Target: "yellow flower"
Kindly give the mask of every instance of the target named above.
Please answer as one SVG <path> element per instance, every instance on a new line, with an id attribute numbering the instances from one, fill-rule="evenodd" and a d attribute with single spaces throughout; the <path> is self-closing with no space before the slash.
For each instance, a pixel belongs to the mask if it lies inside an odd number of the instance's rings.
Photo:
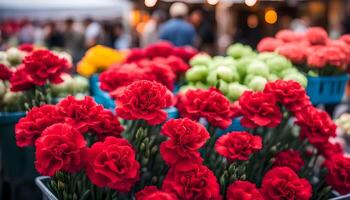
<path id="1" fill-rule="evenodd" d="M 91 48 L 87 51 L 82 59 L 79 63 L 77 69 L 78 73 L 84 76 L 90 76 L 94 73 L 103 71 L 105 70 L 113 64 L 116 63 L 120 63 L 124 61 L 125 55 L 123 52 L 120 52 L 108 47 L 100 45 L 98 45 Z"/>

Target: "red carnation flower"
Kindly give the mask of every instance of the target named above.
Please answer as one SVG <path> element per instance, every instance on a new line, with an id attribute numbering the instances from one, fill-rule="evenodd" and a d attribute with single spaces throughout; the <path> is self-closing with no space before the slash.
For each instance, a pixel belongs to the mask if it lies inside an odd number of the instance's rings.
<path id="1" fill-rule="evenodd" d="M 310 67 L 318 68 L 322 68 L 326 66 L 327 62 L 327 56 L 325 53 L 325 47 L 316 46 L 316 48 L 314 47 L 310 47 L 308 51 L 307 64 Z"/>
<path id="2" fill-rule="evenodd" d="M 236 181 L 232 183 L 227 189 L 226 199 L 229 200 L 264 200 L 263 196 L 261 194 L 254 184 L 247 181 Z"/>
<path id="3" fill-rule="evenodd" d="M 303 109 L 303 112 L 300 112 L 296 114 L 296 120 L 297 118 L 296 124 L 300 126 L 301 130 L 300 133 L 302 138 L 307 138 L 309 142 L 313 144 L 322 143 L 328 142 L 329 137 L 334 137 L 336 134 L 336 125 L 325 111 L 318 110 L 318 109 L 312 106 L 310 106 Z"/>
<path id="4" fill-rule="evenodd" d="M 186 165 L 181 165 L 174 167 L 170 168 L 163 182 L 163 186 L 162 187 L 163 191 L 169 192 L 175 194 L 179 199 L 186 200 L 218 200 L 222 199 L 220 195 L 220 188 L 215 176 L 212 171 L 203 165 L 193 163 L 189 163 Z"/>
<path id="5" fill-rule="evenodd" d="M 273 94 L 276 98 L 278 102 L 282 103 L 288 110 L 294 113 L 301 111 L 304 107 L 311 105 L 310 99 L 307 95 L 305 90 L 298 82 L 290 80 L 291 81 L 280 80 L 278 80 L 274 82 L 269 82 L 265 85 L 264 92 Z"/>
<path id="6" fill-rule="evenodd" d="M 171 139 L 163 142 L 160 147 L 160 152 L 163 158 L 168 165 L 172 166 L 180 162 L 196 162 L 201 163 L 202 159 L 198 151 L 206 142 L 210 137 L 206 129 L 200 124 L 196 122 L 189 119 L 184 118 L 184 119 L 174 119 L 169 121 L 164 124 L 161 133 Z"/>
<path id="7" fill-rule="evenodd" d="M 152 80 L 152 77 L 148 76 L 148 74 L 146 74 L 146 69 L 144 69 L 140 66 L 135 63 L 131 63 L 129 64 L 118 64 L 111 67 L 107 70 L 101 73 L 99 77 L 100 85 L 101 89 L 106 91 L 111 92 L 124 87 L 130 84 L 135 81 L 140 80 Z"/>
<path id="8" fill-rule="evenodd" d="M 155 186 L 146 186 L 145 188 L 137 193 L 136 194 L 136 200 L 178 200 L 178 198 L 174 194 L 166 192 L 160 190 Z"/>
<path id="9" fill-rule="evenodd" d="M 339 38 L 339 39 L 343 41 L 347 44 L 350 45 L 350 34 L 345 34 L 343 35 Z"/>
<path id="10" fill-rule="evenodd" d="M 140 173 L 140 165 L 135 158 L 135 152 L 130 144 L 124 139 L 111 137 L 107 137 L 104 142 L 97 142 L 92 145 L 90 149 L 88 149 L 86 159 L 87 157 L 86 174 L 92 183 L 99 187 L 108 187 L 115 190 L 122 192 L 128 192 L 134 185 L 139 179 Z"/>
<path id="11" fill-rule="evenodd" d="M 274 52 L 276 49 L 284 44 L 283 41 L 280 40 L 272 37 L 265 37 L 259 42 L 257 46 L 257 50 L 260 52 Z"/>
<path id="12" fill-rule="evenodd" d="M 306 33 L 306 37 L 312 46 L 313 45 L 324 45 L 326 44 L 328 39 L 328 35 L 326 31 L 323 28 L 319 27 L 310 27 Z"/>
<path id="13" fill-rule="evenodd" d="M 350 193 L 350 178 L 349 180 L 350 174 L 350 158 L 347 158 L 341 155 L 334 155 L 326 160 L 324 164 L 324 165 L 327 169 L 328 172 L 326 178 L 326 182 L 334 188 L 339 193 L 344 195 Z"/>
<path id="14" fill-rule="evenodd" d="M 174 47 L 173 50 L 173 55 L 181 58 L 186 62 L 187 62 L 199 52 L 194 48 L 190 46 L 185 46 L 183 47 Z"/>
<path id="15" fill-rule="evenodd" d="M 275 96 L 269 93 L 258 92 L 246 91 L 241 96 L 238 101 L 241 108 L 242 119 L 241 120 L 242 125 L 247 128 L 253 128 L 261 126 L 266 127 L 272 128 L 278 125 L 282 118 L 282 113 L 277 105 L 277 101 Z"/>
<path id="16" fill-rule="evenodd" d="M 48 127 L 36 141 L 35 143 L 36 151 L 36 157 L 35 166 L 39 173 L 43 175 L 52 176 L 59 171 L 63 171 L 71 173 L 77 172 L 83 168 L 85 160 L 83 160 L 86 149 L 86 142 L 81 134 L 74 128 L 67 124 L 62 123 L 58 123 Z"/>
<path id="17" fill-rule="evenodd" d="M 141 68 L 145 69 L 145 73 L 147 74 L 147 77 L 151 77 L 150 81 L 151 80 L 157 81 L 165 86 L 170 90 L 173 90 L 174 85 L 176 77 L 170 66 L 166 64 L 154 61 L 144 59 L 137 62 L 137 64 L 141 66 Z"/>
<path id="18" fill-rule="evenodd" d="M 53 124 L 63 122 L 63 118 L 58 115 L 58 112 L 56 107 L 52 105 L 44 105 L 40 107 L 35 107 L 30 110 L 25 117 L 21 118 L 16 125 L 15 130 L 16 142 L 17 146 L 22 147 L 35 145 L 34 144 L 37 138 L 41 136 L 42 132 L 47 128 Z"/>
<path id="19" fill-rule="evenodd" d="M 334 46 L 334 45 L 332 46 L 328 46 L 322 49 L 324 52 L 325 58 L 326 56 L 327 64 L 334 66 L 345 69 L 346 66 L 349 58 L 347 57 L 348 55 L 338 46 Z"/>
<path id="20" fill-rule="evenodd" d="M 18 48 L 19 50 L 24 51 L 29 53 L 33 51 L 34 49 L 34 45 L 30 43 L 23 43 L 25 44 L 21 44 Z"/>
<path id="21" fill-rule="evenodd" d="M 294 42 L 299 40 L 300 38 L 301 40 L 300 36 L 296 35 L 298 34 L 296 33 L 291 30 L 287 29 L 283 29 L 283 30 L 278 31 L 275 36 L 278 39 L 286 43 Z"/>
<path id="22" fill-rule="evenodd" d="M 293 170 L 287 167 L 275 167 L 266 173 L 263 179 L 261 188 L 261 192 L 265 199 L 274 200 L 288 199 L 303 200 L 309 200 L 312 195 L 312 188 L 310 184 L 306 179 L 300 178 L 298 176 Z"/>
<path id="23" fill-rule="evenodd" d="M 141 119 L 146 120 L 148 124 L 152 125 L 156 125 L 161 123 L 165 121 L 167 117 L 167 113 L 163 109 L 169 107 L 174 104 L 174 99 L 172 93 L 165 87 L 159 83 L 155 82 L 148 81 L 142 80 L 144 81 L 137 81 L 131 84 L 125 88 L 121 94 L 117 99 L 117 107 L 116 111 L 120 117 L 129 120 L 134 120 Z"/>
<path id="24" fill-rule="evenodd" d="M 56 84 L 63 82 L 60 76 L 66 70 L 70 67 L 70 66 L 67 60 L 59 57 L 54 54 L 48 50 L 36 50 L 24 58 L 23 62 L 24 64 L 24 70 L 28 77 L 31 82 L 36 85 L 42 86 L 49 81 Z"/>
<path id="25" fill-rule="evenodd" d="M 12 76 L 13 72 L 6 66 L 5 65 L 0 63 L 0 80 L 9 80 Z"/>
<path id="26" fill-rule="evenodd" d="M 146 58 L 146 55 L 144 50 L 139 48 L 133 48 L 133 50 L 132 48 L 128 54 L 127 54 L 125 62 L 128 63 L 134 62 L 142 59 Z"/>
<path id="27" fill-rule="evenodd" d="M 199 89 L 193 90 L 189 90 L 183 94 L 179 94 L 178 99 L 177 107 L 181 116 L 189 118 L 193 120 L 198 120 L 202 117 L 206 119 L 212 126 L 218 127 L 222 129 L 226 129 L 232 123 L 231 114 L 230 103 L 228 99 L 219 91 L 216 89 L 212 88 L 208 90 Z"/>
<path id="28" fill-rule="evenodd" d="M 282 151 L 277 154 L 275 158 L 274 165 L 275 166 L 283 166 L 288 167 L 295 171 L 297 174 L 304 165 L 304 161 L 299 151 L 293 150 L 285 150 L 287 151 Z"/>
<path id="29" fill-rule="evenodd" d="M 24 64 L 20 65 L 12 76 L 10 80 L 10 82 L 11 88 L 10 86 L 11 91 L 15 92 L 24 91 L 30 89 L 34 87 L 34 85 L 30 79 L 24 68 Z"/>
<path id="30" fill-rule="evenodd" d="M 275 50 L 281 55 L 284 56 L 296 64 L 301 64 L 305 62 L 307 53 L 304 46 L 298 43 L 287 43 L 289 44 L 282 45 Z"/>
<path id="31" fill-rule="evenodd" d="M 100 140 L 102 140 L 108 136 L 119 137 L 121 137 L 121 134 L 124 130 L 123 126 L 121 126 L 121 125 L 117 116 L 116 116 L 109 110 L 105 110 L 99 114 L 97 119 L 95 121 L 99 123 L 95 126 L 92 126 L 90 127 L 93 133 L 94 133 L 98 136 Z"/>
<path id="32" fill-rule="evenodd" d="M 334 156 L 339 155 L 343 155 L 344 152 L 341 145 L 338 143 L 333 143 L 335 144 L 328 142 L 324 142 L 326 143 L 318 143 L 314 144 L 314 145 L 320 153 L 321 154 L 326 158 L 328 159 Z"/>
<path id="33" fill-rule="evenodd" d="M 216 152 L 231 161 L 240 160 L 248 160 L 251 154 L 255 153 L 262 149 L 262 140 L 260 136 L 255 136 L 247 132 L 232 132 L 221 136 L 216 142 L 215 147 Z"/>
<path id="34" fill-rule="evenodd" d="M 83 100 L 79 100 L 72 96 L 68 96 L 57 104 L 59 110 L 59 114 L 64 118 L 66 123 L 68 123 L 74 127 L 82 133 L 85 133 L 89 131 L 98 129 L 102 120 L 99 117 L 104 110 L 103 106 L 98 104 L 94 101 L 92 97 L 86 96 Z"/>
<path id="35" fill-rule="evenodd" d="M 174 56 L 170 56 L 166 58 L 158 57 L 154 58 L 153 61 L 157 63 L 163 63 L 169 66 L 172 70 L 177 76 L 179 79 L 179 76 L 183 75 L 186 71 L 190 68 L 188 64 L 183 61 L 183 60 L 178 57 Z"/>
<path id="36" fill-rule="evenodd" d="M 152 58 L 150 59 L 157 57 L 167 57 L 171 55 L 172 55 L 173 51 L 173 45 L 170 43 L 165 41 L 161 41 L 154 44 L 152 44 L 146 47 L 144 50 L 147 57 L 148 58 Z"/>

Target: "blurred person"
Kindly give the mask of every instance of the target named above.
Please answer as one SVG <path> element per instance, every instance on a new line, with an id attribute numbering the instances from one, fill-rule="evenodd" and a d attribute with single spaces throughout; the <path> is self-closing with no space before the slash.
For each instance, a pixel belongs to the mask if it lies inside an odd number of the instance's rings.
<path id="1" fill-rule="evenodd" d="M 90 18 L 88 18 L 84 20 L 85 32 L 85 47 L 88 48 L 89 48 L 96 45 L 97 44 L 101 44 L 102 36 L 102 29 L 101 25 L 97 22 L 94 21 Z"/>
<path id="2" fill-rule="evenodd" d="M 57 27 L 56 23 L 52 21 L 51 21 L 47 23 L 44 29 L 45 33 L 45 42 L 47 47 L 51 49 L 54 48 L 63 48 L 64 46 L 64 38 L 63 33 L 58 30 Z"/>
<path id="3" fill-rule="evenodd" d="M 35 29 L 32 22 L 25 20 L 23 23 L 23 25 L 19 32 L 19 42 L 20 44 L 25 43 L 34 43 L 35 39 L 34 35 Z"/>
<path id="4" fill-rule="evenodd" d="M 188 14 L 188 9 L 187 5 L 181 2 L 176 2 L 171 5 L 170 10 L 171 20 L 170 18 L 167 22 L 160 26 L 159 33 L 159 35 L 160 39 L 169 41 L 175 45 L 176 46 L 182 46 L 189 45 L 194 46 L 196 35 L 195 29 L 194 28 L 192 24 L 188 23 L 185 19 Z"/>
<path id="5" fill-rule="evenodd" d="M 166 16 L 166 14 L 161 10 L 157 10 L 153 12 L 151 18 L 145 25 L 140 37 L 141 47 L 149 46 L 147 45 L 157 42 L 159 39 L 159 28 L 161 23 L 165 20 Z"/>
<path id="6" fill-rule="evenodd" d="M 214 37 L 213 26 L 215 26 L 210 23 L 210 19 L 208 18 L 209 14 L 209 13 L 204 15 L 202 10 L 194 10 L 190 15 L 189 19 L 190 23 L 194 26 L 197 32 L 198 38 L 197 42 L 196 40 L 199 49 L 204 51 L 210 54 L 213 54 L 215 40 Z"/>
<path id="7" fill-rule="evenodd" d="M 310 25 L 310 20 L 308 16 L 302 16 L 301 18 L 297 18 L 293 19 L 290 25 L 290 28 L 295 32 L 302 33 L 306 32 L 308 28 Z"/>
<path id="8" fill-rule="evenodd" d="M 74 20 L 71 18 L 69 18 L 65 20 L 64 40 L 64 48 L 68 53 L 72 55 L 73 61 L 75 63 L 82 57 L 84 49 L 84 40 L 83 33 L 76 30 L 74 26 L 75 24 Z"/>
<path id="9" fill-rule="evenodd" d="M 127 49 L 131 47 L 131 40 L 132 40 L 130 35 L 126 33 L 125 32 L 124 28 L 122 23 L 119 22 L 115 24 L 113 28 L 114 44 L 114 48 L 119 50 L 123 50 Z"/>

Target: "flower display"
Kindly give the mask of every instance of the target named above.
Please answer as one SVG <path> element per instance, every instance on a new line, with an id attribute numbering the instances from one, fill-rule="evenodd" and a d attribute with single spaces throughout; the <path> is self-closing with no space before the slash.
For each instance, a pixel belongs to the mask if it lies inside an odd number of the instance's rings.
<path id="1" fill-rule="evenodd" d="M 131 145 L 124 139 L 120 139 L 112 137 L 107 137 L 104 142 L 98 142 L 94 143 L 87 153 L 88 155 L 87 165 L 86 169 L 86 173 L 90 180 L 99 187 L 103 187 L 107 186 L 111 188 L 119 191 L 126 192 L 130 190 L 136 181 L 138 181 L 140 175 L 139 173 L 140 165 L 135 159 L 135 153 Z"/>
<path id="2" fill-rule="evenodd" d="M 139 191 L 136 195 L 136 200 L 152 200 L 156 199 L 165 200 L 178 200 L 178 199 L 174 194 L 162 191 L 158 189 L 154 186 L 146 186 L 143 190 Z"/>
<path id="3" fill-rule="evenodd" d="M 227 190 L 227 194 L 226 199 L 229 200 L 264 200 L 264 199 L 260 192 L 253 183 L 251 183 L 247 181 L 235 181 L 229 186 Z"/>
<path id="4" fill-rule="evenodd" d="M 77 68 L 77 72 L 83 76 L 87 76 L 88 77 L 97 72 L 105 70 L 111 66 L 111 65 L 116 63 L 120 63 L 124 61 L 124 53 L 120 52 L 108 47 L 100 45 L 96 45 L 96 46 L 90 48 L 85 54 L 81 61 L 78 63 Z"/>
<path id="5" fill-rule="evenodd" d="M 302 157 L 301 156 L 300 152 L 293 150 L 285 150 L 287 151 L 282 151 L 277 154 L 274 162 L 274 166 L 285 166 L 290 168 L 297 173 L 299 172 L 304 165 L 304 161 Z"/>
<path id="6" fill-rule="evenodd" d="M 255 92 L 247 91 L 239 98 L 240 112 L 243 118 L 241 120 L 242 125 L 248 128 L 252 128 L 260 126 L 273 127 L 277 126 L 280 122 L 282 118 L 282 114 L 279 108 L 276 104 L 277 101 L 275 96 L 269 93 L 259 92 Z"/>
<path id="7" fill-rule="evenodd" d="M 69 125 L 61 123 L 57 123 L 49 127 L 42 132 L 41 136 L 37 139 L 35 143 L 36 151 L 36 160 L 35 165 L 38 172 L 44 175 L 53 176 L 57 171 L 75 172 L 79 171 L 84 165 L 85 160 L 83 156 L 86 150 L 86 142 L 83 137 L 76 129 Z"/>
<path id="8" fill-rule="evenodd" d="M 156 82 L 148 81 L 136 81 L 125 88 L 122 93 L 118 96 L 116 101 L 117 105 L 116 112 L 121 118 L 129 120 L 142 119 L 148 122 L 148 124 L 153 125 L 159 124 L 165 121 L 167 114 L 163 109 L 172 106 L 174 102 L 173 94 L 164 86 Z"/>
<path id="9" fill-rule="evenodd" d="M 189 118 L 193 120 L 199 120 L 200 117 L 204 118 L 213 126 L 218 127 L 224 129 L 228 127 L 231 123 L 231 116 L 230 103 L 226 97 L 221 94 L 218 90 L 212 88 L 208 90 L 196 89 L 198 90 L 189 90 L 185 93 L 179 94 L 178 98 L 177 107 L 181 116 Z"/>
<path id="10" fill-rule="evenodd" d="M 160 147 L 160 152 L 163 158 L 168 165 L 172 166 L 179 163 L 185 163 L 189 161 L 201 163 L 202 161 L 201 157 L 199 153 L 199 149 L 203 147 L 206 142 L 210 137 L 208 132 L 203 126 L 196 122 L 186 118 L 180 119 L 171 120 L 165 123 L 162 129 L 161 133 L 169 138 L 169 140 L 163 142 Z"/>
<path id="11" fill-rule="evenodd" d="M 310 184 L 306 179 L 300 178 L 298 176 L 293 170 L 287 167 L 276 167 L 267 172 L 263 179 L 261 188 L 261 192 L 265 199 L 274 199 L 278 200 L 283 199 L 290 199 L 307 200 L 311 198 L 312 192 L 312 188 Z"/>
<path id="12" fill-rule="evenodd" d="M 350 162 L 350 158 L 343 157 L 342 155 L 337 155 L 339 156 L 334 156 L 327 160 L 326 160 L 324 164 L 328 171 L 326 178 L 327 183 L 331 185 L 334 188 L 341 194 L 345 194 L 349 193 L 350 189 L 350 183 L 348 178 L 349 176 Z"/>
<path id="13" fill-rule="evenodd" d="M 273 51 L 291 60 L 294 64 L 298 65 L 300 70 L 312 75 L 320 75 L 324 76 L 344 74 L 346 71 L 350 63 L 349 57 L 350 53 L 350 48 L 347 44 L 346 35 L 335 40 L 329 38 L 328 32 L 320 27 L 311 27 L 304 33 L 299 33 L 288 30 L 282 30 L 276 33 L 275 38 L 268 37 L 261 40 L 258 45 L 258 52 L 269 52 Z M 277 40 L 282 41 L 282 43 L 278 43 Z M 269 42 L 274 45 L 269 46 Z"/>
<path id="14" fill-rule="evenodd" d="M 8 67 L 3 64 L 0 63 L 0 80 L 8 80 L 12 77 L 12 73 L 13 73 Z"/>
<path id="15" fill-rule="evenodd" d="M 261 41 L 257 48 L 265 52 L 257 54 L 250 47 L 238 43 L 230 46 L 227 50 L 227 56 L 217 56 L 211 57 L 203 53 L 198 54 L 191 59 L 190 62 L 191 68 L 186 71 L 185 77 L 188 84 L 181 87 L 179 92 L 184 92 L 190 89 L 207 89 L 211 87 L 214 87 L 221 91 L 230 101 L 234 102 L 246 91 L 262 91 L 266 83 L 275 81 L 276 80 L 293 80 L 298 82 L 305 88 L 307 84 L 307 80 L 305 76 L 297 70 L 297 68 L 286 58 L 274 52 L 277 49 L 281 48 L 284 44 L 281 40 L 272 38 L 266 38 L 262 41 Z M 295 48 L 297 51 L 295 56 L 299 59 L 299 54 L 303 52 L 299 48 Z"/>
<path id="16" fill-rule="evenodd" d="M 179 199 L 188 200 L 217 200 L 221 199 L 219 185 L 213 173 L 207 167 L 200 164 L 190 163 L 185 166 L 177 166 L 170 169 L 167 174 L 164 180 L 162 188 L 163 191 L 174 193 Z"/>
<path id="17" fill-rule="evenodd" d="M 219 154 L 232 161 L 239 160 L 248 160 L 251 154 L 258 151 L 262 149 L 262 141 L 261 137 L 257 136 L 254 136 L 246 132 L 232 132 L 227 134 L 220 137 L 217 141 L 215 147 L 215 149 L 218 153 Z"/>

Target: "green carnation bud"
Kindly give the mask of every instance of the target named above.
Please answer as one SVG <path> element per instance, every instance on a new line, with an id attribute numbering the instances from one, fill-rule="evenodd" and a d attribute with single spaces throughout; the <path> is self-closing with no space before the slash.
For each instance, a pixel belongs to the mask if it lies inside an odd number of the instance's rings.
<path id="1" fill-rule="evenodd" d="M 278 74 L 284 70 L 292 67 L 293 66 L 291 62 L 287 59 L 285 57 L 279 56 L 275 56 L 275 57 L 267 59 L 266 62 L 271 72 L 274 73 Z"/>
<path id="2" fill-rule="evenodd" d="M 216 71 L 213 71 L 212 73 L 211 71 L 207 77 L 207 83 L 211 86 L 216 86 L 216 85 L 218 81 L 218 75 Z"/>
<path id="3" fill-rule="evenodd" d="M 258 57 L 257 55 L 257 59 L 258 59 L 265 62 L 266 61 L 269 59 L 274 58 L 272 57 L 280 56 L 276 53 L 272 52 L 261 52 L 263 53 L 259 53 Z"/>
<path id="4" fill-rule="evenodd" d="M 247 68 L 247 74 L 251 74 L 268 78 L 269 74 L 269 69 L 267 65 L 263 62 L 258 60 L 255 60 L 249 64 Z"/>
<path id="5" fill-rule="evenodd" d="M 53 95 L 59 97 L 63 97 L 67 95 L 68 94 L 72 94 L 73 92 L 73 78 L 68 74 L 62 74 L 61 77 L 63 80 L 63 82 L 58 84 L 52 84 L 50 85 L 51 91 Z"/>
<path id="6" fill-rule="evenodd" d="M 278 76 L 274 74 L 270 74 L 268 78 L 268 81 L 275 81 L 279 79 L 279 77 Z"/>
<path id="7" fill-rule="evenodd" d="M 228 92 L 228 84 L 223 80 L 219 80 L 218 87 L 218 88 L 222 93 L 226 95 Z"/>
<path id="8" fill-rule="evenodd" d="M 75 76 L 73 79 L 73 91 L 76 93 L 84 93 L 88 91 L 89 87 L 89 82 L 87 78 L 80 76 Z"/>
<path id="9" fill-rule="evenodd" d="M 264 89 L 265 85 L 267 82 L 267 81 L 264 77 L 256 76 L 253 78 L 252 79 L 248 85 L 248 87 L 255 91 L 262 91 Z"/>
<path id="10" fill-rule="evenodd" d="M 208 66 L 209 66 L 209 65 L 212 61 L 211 57 L 209 55 L 202 53 L 196 55 L 189 61 L 191 62 L 189 62 L 191 66 L 201 65 Z"/>
<path id="11" fill-rule="evenodd" d="M 245 91 L 249 90 L 249 88 L 245 86 L 238 83 L 230 83 L 228 87 L 228 93 L 227 95 L 230 100 L 234 101 L 238 99 L 243 93 Z"/>
<path id="12" fill-rule="evenodd" d="M 303 87 L 306 87 L 307 85 L 307 79 L 303 74 L 299 73 L 291 73 L 293 74 L 289 74 L 285 76 L 284 76 L 283 80 L 293 80 L 300 83 Z"/>
<path id="13" fill-rule="evenodd" d="M 227 55 L 228 55 L 236 59 L 238 59 L 248 55 L 253 54 L 253 51 L 251 47 L 249 46 L 244 45 L 239 43 L 237 43 L 228 47 L 227 51 Z"/>
<path id="14" fill-rule="evenodd" d="M 193 81 L 191 82 L 201 81 L 205 81 L 206 78 L 208 74 L 208 68 L 206 66 L 202 65 L 196 65 L 195 67 L 191 68 L 187 71 L 185 76 L 187 81 Z"/>
<path id="15" fill-rule="evenodd" d="M 216 71 L 219 78 L 220 79 L 222 79 L 227 82 L 232 82 L 236 78 L 234 73 L 231 69 L 231 68 L 225 66 L 221 66 L 219 67 L 218 67 Z M 236 75 L 237 77 L 237 72 Z"/>

